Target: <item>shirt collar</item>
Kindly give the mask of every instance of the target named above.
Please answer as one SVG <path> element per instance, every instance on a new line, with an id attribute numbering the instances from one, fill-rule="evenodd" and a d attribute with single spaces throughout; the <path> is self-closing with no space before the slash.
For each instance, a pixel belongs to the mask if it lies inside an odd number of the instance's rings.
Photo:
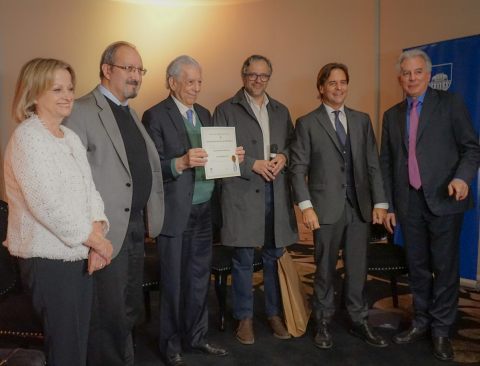
<path id="1" fill-rule="evenodd" d="M 419 101 L 419 104 L 422 105 L 423 105 L 423 103 L 426 93 L 428 89 L 428 87 L 427 86 L 427 90 L 421 95 L 417 98 L 415 99 L 408 97 L 407 96 L 408 106 L 409 110 L 411 107 L 412 102 L 415 100 Z"/>
<path id="2" fill-rule="evenodd" d="M 192 108 L 190 108 L 185 105 L 181 102 L 171 93 L 170 95 L 174 101 L 177 106 L 179 110 L 182 115 L 187 115 L 187 111 L 191 109 L 193 112 L 194 110 L 193 105 Z"/>
<path id="3" fill-rule="evenodd" d="M 247 99 L 247 102 L 252 106 L 253 102 L 254 104 L 254 105 L 258 106 L 258 103 L 251 97 L 245 89 L 244 88 L 244 93 Z M 269 102 L 269 100 L 265 92 L 263 93 L 264 97 L 264 101 L 263 103 L 266 107 Z M 262 108 L 262 106 L 260 106 L 258 107 Z"/>
<path id="4" fill-rule="evenodd" d="M 330 116 L 333 114 L 331 113 L 335 111 L 335 110 L 329 106 L 325 103 L 323 103 L 324 106 L 326 110 L 328 115 Z M 344 108 L 344 104 L 338 109 L 341 113 L 341 114 L 345 115 Z"/>
<path id="5" fill-rule="evenodd" d="M 113 102 L 118 105 L 129 106 L 128 101 L 127 99 L 123 105 L 108 89 L 107 89 L 101 84 L 99 84 L 99 88 L 103 95 L 109 99 Z"/>

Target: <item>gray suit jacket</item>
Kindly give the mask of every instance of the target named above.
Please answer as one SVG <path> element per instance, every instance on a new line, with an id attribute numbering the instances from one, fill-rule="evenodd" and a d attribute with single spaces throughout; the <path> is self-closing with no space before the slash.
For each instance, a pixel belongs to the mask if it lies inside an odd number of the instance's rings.
<path id="1" fill-rule="evenodd" d="M 245 153 L 245 159 L 240 165 L 241 176 L 223 179 L 220 193 L 223 223 L 222 234 L 222 243 L 229 246 L 248 247 L 262 246 L 265 238 L 265 181 L 263 177 L 252 170 L 253 165 L 256 160 L 264 160 L 263 134 L 254 113 L 246 99 L 243 87 L 234 97 L 217 106 L 213 118 L 214 126 L 232 126 L 236 128 L 237 146 L 243 146 Z M 298 241 L 298 231 L 291 194 L 291 189 L 287 169 L 283 169 L 277 176 L 273 183 L 274 192 L 275 241 L 277 247 L 284 247 Z M 278 152 L 283 154 L 290 160 L 290 144 L 293 137 L 294 130 L 288 110 L 284 105 L 268 96 L 269 102 L 267 106 L 270 129 L 270 143 L 278 145 Z"/>
<path id="2" fill-rule="evenodd" d="M 344 209 L 346 193 L 346 174 L 343 153 L 334 128 L 323 103 L 319 108 L 298 119 L 296 125 L 296 137 L 292 147 L 291 161 L 292 181 L 296 204 L 306 200 L 311 200 L 320 224 L 333 224 L 339 220 Z M 364 222 L 372 222 L 372 212 L 374 204 L 388 202 L 385 192 L 379 162 L 379 156 L 370 118 L 367 114 L 345 107 L 354 164 L 355 187 L 360 209 Z M 308 184 L 306 179 L 308 175 Z"/>
<path id="3" fill-rule="evenodd" d="M 121 248 L 125 237 L 130 215 L 126 208 L 130 209 L 133 191 L 131 176 L 123 140 L 115 118 L 107 101 L 98 87 L 90 93 L 75 101 L 72 113 L 63 123 L 77 133 L 87 150 L 87 156 L 92 170 L 92 174 L 96 187 L 105 203 L 105 212 L 110 222 L 110 230 L 107 236 L 114 248 L 113 257 L 117 255 Z M 147 206 L 147 230 L 150 237 L 158 236 L 162 228 L 164 217 L 164 205 L 162 175 L 159 157 L 153 142 L 136 115 L 135 111 L 131 109 L 131 114 L 145 140 L 147 150 L 153 178 L 151 191 Z"/>

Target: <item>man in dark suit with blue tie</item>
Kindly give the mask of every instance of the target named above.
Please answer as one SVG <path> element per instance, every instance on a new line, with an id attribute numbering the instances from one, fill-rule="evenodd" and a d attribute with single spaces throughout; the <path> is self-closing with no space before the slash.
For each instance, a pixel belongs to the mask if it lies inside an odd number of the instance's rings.
<path id="1" fill-rule="evenodd" d="M 207 300 L 210 283 L 212 247 L 211 197 L 214 190 L 214 180 L 206 180 L 204 167 L 207 161 L 206 151 L 202 148 L 200 128 L 212 125 L 210 112 L 195 102 L 201 90 L 202 72 L 200 65 L 190 56 L 179 56 L 167 66 L 166 79 L 166 86 L 170 91 L 169 97 L 145 112 L 142 120 L 155 145 L 160 156 L 165 194 L 165 222 L 160 235 L 157 240 L 160 265 L 160 318 L 159 347 L 167 365 L 187 365 L 181 355 L 182 344 L 190 351 L 215 356 L 225 356 L 228 352 L 207 342 L 208 319 Z M 243 159 L 243 149 L 239 148 L 236 152 L 240 163 Z"/>
<path id="2" fill-rule="evenodd" d="M 429 88 L 432 65 L 428 56 L 421 50 L 415 49 L 402 53 L 397 63 L 398 80 L 408 98 L 384 113 L 380 160 L 389 202 L 388 214 L 384 224 L 391 233 L 397 218 L 401 225 L 409 270 L 409 283 L 414 303 L 415 312 L 412 326 L 407 330 L 393 337 L 394 342 L 400 344 L 412 343 L 427 337 L 431 331 L 433 341 L 433 353 L 439 360 L 450 361 L 455 357 L 449 339 L 449 329 L 455 320 L 458 306 L 459 280 L 459 244 L 464 212 L 474 208 L 474 200 L 469 188 L 474 179 L 480 164 L 480 151 L 477 134 L 474 129 L 468 109 L 459 94 Z"/>
<path id="3" fill-rule="evenodd" d="M 386 215 L 388 206 L 382 179 L 376 142 L 370 118 L 367 114 L 345 107 L 344 103 L 347 96 L 349 77 L 347 66 L 339 63 L 331 63 L 324 66 L 320 71 L 317 78 L 317 86 L 323 103 L 320 107 L 305 116 L 298 118 L 296 125 L 296 137 L 292 147 L 291 159 L 292 183 L 296 201 L 302 211 L 303 222 L 307 228 L 313 230 L 316 269 L 314 281 L 313 308 L 317 324 L 315 342 L 316 346 L 323 349 L 331 348 L 333 344 L 330 323 L 335 310 L 334 299 L 333 278 L 337 263 L 339 250 L 343 244 L 346 274 L 345 278 L 346 304 L 352 324 L 351 332 L 371 345 L 384 348 L 389 344 L 376 332 L 368 322 L 368 305 L 363 295 L 363 290 L 367 275 L 366 251 L 370 240 L 370 222 L 382 224 Z"/>

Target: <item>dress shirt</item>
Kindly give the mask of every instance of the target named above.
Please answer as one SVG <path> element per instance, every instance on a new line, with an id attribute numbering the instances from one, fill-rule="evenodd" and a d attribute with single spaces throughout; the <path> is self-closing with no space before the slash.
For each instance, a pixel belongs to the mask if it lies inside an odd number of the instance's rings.
<path id="1" fill-rule="evenodd" d="M 348 134 L 348 126 L 346 117 L 344 109 L 344 104 L 338 110 L 340 111 L 339 115 L 339 119 L 342 124 L 344 128 L 346 133 Z M 335 110 L 329 106 L 327 104 L 323 103 L 329 117 L 332 123 L 334 129 L 336 132 L 335 121 L 335 114 L 333 113 Z M 302 211 L 308 208 L 313 207 L 311 200 L 304 200 L 306 201 L 299 202 L 298 206 Z M 374 205 L 374 208 L 388 209 L 389 205 L 388 203 L 378 203 Z"/>
<path id="2" fill-rule="evenodd" d="M 264 92 L 264 100 L 262 106 L 259 106 L 255 100 L 244 90 L 245 95 L 248 103 L 252 109 L 259 124 L 261 128 L 263 137 L 264 151 L 264 160 L 270 160 L 270 137 L 269 118 L 268 114 L 267 105 L 269 102 L 267 95 Z"/>
<path id="3" fill-rule="evenodd" d="M 172 98 L 177 106 L 182 116 L 186 118 L 188 121 L 188 117 L 187 112 L 189 109 L 193 111 L 192 117 L 193 121 L 193 125 L 196 126 L 197 122 L 197 116 L 194 107 L 190 108 L 186 106 L 175 97 L 174 96 L 173 94 L 170 94 Z"/>
<path id="4" fill-rule="evenodd" d="M 99 84 L 99 88 L 103 95 L 115 103 L 115 104 L 125 106 L 129 106 L 128 99 L 123 104 L 107 89 L 101 84 Z"/>
<path id="5" fill-rule="evenodd" d="M 419 102 L 417 106 L 417 110 L 419 118 L 420 118 L 421 111 L 426 93 L 426 90 L 423 94 L 416 99 L 408 97 L 407 98 L 408 105 L 407 110 L 407 124 L 406 126 L 407 136 L 409 136 L 410 118 L 410 114 L 412 106 L 412 101 L 417 100 Z"/>

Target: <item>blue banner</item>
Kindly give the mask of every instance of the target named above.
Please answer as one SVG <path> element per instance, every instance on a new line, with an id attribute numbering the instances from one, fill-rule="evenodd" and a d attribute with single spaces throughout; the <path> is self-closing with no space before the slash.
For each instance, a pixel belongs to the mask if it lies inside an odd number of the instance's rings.
<path id="1" fill-rule="evenodd" d="M 456 92 L 461 94 L 471 114 L 475 129 L 478 135 L 480 127 L 480 35 L 440 42 L 406 49 L 404 51 L 415 48 L 423 50 L 430 58 L 432 62 L 431 80 L 429 84 L 432 88 Z M 471 187 L 477 205 L 475 209 L 466 212 L 461 235 L 460 248 L 460 277 L 465 279 L 476 280 L 477 275 L 479 236 L 479 217 L 480 210 L 478 206 L 479 198 L 478 175 Z M 399 231 L 396 236 L 400 235 Z"/>

